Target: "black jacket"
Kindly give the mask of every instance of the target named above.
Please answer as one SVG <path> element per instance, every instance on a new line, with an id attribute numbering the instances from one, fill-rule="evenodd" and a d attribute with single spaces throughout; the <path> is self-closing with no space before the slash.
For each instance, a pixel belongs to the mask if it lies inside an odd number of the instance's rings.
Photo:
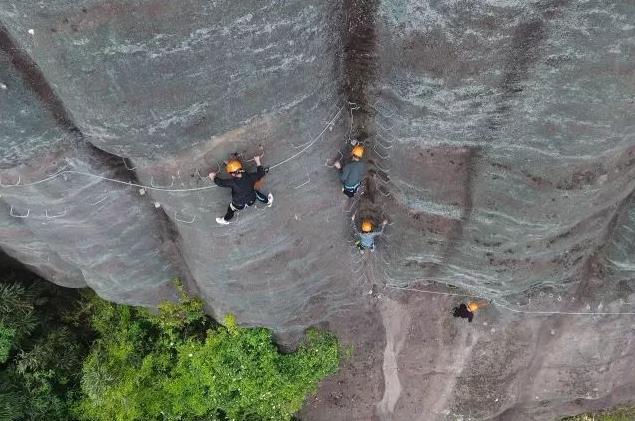
<path id="1" fill-rule="evenodd" d="M 455 307 L 453 310 L 453 315 L 454 317 L 467 318 L 469 323 L 471 323 L 473 319 L 474 313 L 470 311 L 466 305 L 462 303 L 459 307 Z"/>
<path id="2" fill-rule="evenodd" d="M 264 177 L 265 171 L 262 166 L 258 166 L 256 172 L 251 173 L 245 172 L 240 178 L 234 177 L 230 179 L 222 179 L 216 176 L 214 179 L 215 184 L 221 187 L 228 187 L 232 189 L 232 203 L 239 206 L 252 204 L 256 200 L 256 196 L 254 186 L 257 181 Z"/>

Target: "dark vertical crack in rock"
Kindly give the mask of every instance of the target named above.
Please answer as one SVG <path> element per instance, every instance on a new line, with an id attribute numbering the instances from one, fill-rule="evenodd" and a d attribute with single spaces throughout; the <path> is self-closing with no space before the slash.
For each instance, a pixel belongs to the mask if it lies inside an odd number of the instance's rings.
<path id="1" fill-rule="evenodd" d="M 182 239 L 174 222 L 170 219 L 162 208 L 157 208 L 157 219 L 160 228 L 159 231 L 162 243 L 166 246 L 163 251 L 166 256 L 179 274 L 186 291 L 192 295 L 201 297 L 201 293 L 181 251 Z M 211 314 L 212 310 L 208 305 L 209 300 L 205 300 L 208 312 Z"/>
<path id="2" fill-rule="evenodd" d="M 15 69 L 21 76 L 25 83 L 37 96 L 41 100 L 45 107 L 52 115 L 59 126 L 72 133 L 78 135 L 79 131 L 73 122 L 67 110 L 46 79 L 40 68 L 25 51 L 19 48 L 5 27 L 0 24 L 0 49 L 9 59 Z"/>
<path id="3" fill-rule="evenodd" d="M 635 188 L 622 200 L 617 204 L 614 212 L 607 225 L 605 233 L 600 243 L 600 249 L 604 248 L 607 244 L 614 236 L 615 232 L 618 227 L 618 223 L 620 219 L 630 208 L 632 202 L 635 201 Z"/>
<path id="4" fill-rule="evenodd" d="M 465 188 L 462 199 L 463 208 L 459 220 L 450 229 L 446 237 L 446 242 L 442 252 L 439 263 L 432 263 L 425 277 L 430 278 L 436 276 L 442 267 L 447 263 L 454 253 L 457 245 L 463 237 L 464 228 L 471 218 L 473 207 L 473 187 L 476 174 L 476 170 L 475 166 L 479 160 L 478 156 L 481 148 L 477 147 L 469 147 L 465 160 L 466 171 Z"/>
<path id="5" fill-rule="evenodd" d="M 351 136 L 368 147 L 369 133 L 373 123 L 373 115 L 369 100 L 377 69 L 376 58 L 376 51 L 375 16 L 377 12 L 377 0 L 344 0 L 344 22 L 342 26 L 343 64 L 343 90 L 347 100 L 355 109 Z"/>
<path id="6" fill-rule="evenodd" d="M 363 191 L 358 204 L 358 213 L 360 217 L 370 216 L 377 221 L 384 217 L 378 198 L 375 177 L 379 175 L 388 181 L 388 177 L 377 166 L 377 160 L 382 158 L 373 155 L 374 111 L 370 100 L 374 95 L 373 90 L 377 72 L 377 57 L 376 48 L 377 44 L 375 22 L 378 10 L 378 0 L 345 0 L 343 4 L 344 10 L 344 22 L 342 26 L 343 64 L 343 89 L 346 98 L 353 108 L 353 118 L 351 136 L 366 147 L 365 154 L 370 167 Z"/>
<path id="7" fill-rule="evenodd" d="M 108 168 L 112 173 L 112 177 L 138 183 L 135 172 L 127 167 L 123 157 L 114 155 L 99 148 L 87 141 L 79 129 L 74 123 L 70 114 L 47 80 L 37 63 L 29 56 L 27 52 L 20 48 L 3 25 L 0 25 L 0 52 L 5 54 L 28 88 L 35 93 L 42 103 L 45 109 L 49 111 L 56 122 L 60 127 L 72 135 L 76 143 L 86 145 L 91 153 L 86 154 L 87 159 L 93 162 L 96 168 Z M 156 218 L 160 227 L 159 231 L 164 247 L 163 251 L 182 279 L 188 290 L 195 294 L 199 293 L 188 266 L 180 252 L 179 245 L 181 241 L 177 229 L 161 209 Z"/>
<path id="8" fill-rule="evenodd" d="M 344 92 L 348 101 L 356 104 L 360 107 L 359 115 L 371 116 L 371 108 L 369 104 L 369 92 L 375 79 L 377 67 L 375 21 L 378 5 L 377 0 L 344 0 L 343 4 L 344 10 L 344 23 L 342 27 L 342 42 L 344 49 L 343 67 L 344 71 Z M 359 136 L 364 127 L 360 124 L 356 128 Z"/>
<path id="9" fill-rule="evenodd" d="M 360 191 L 356 210 L 357 224 L 361 218 L 371 217 L 378 226 L 385 217 L 383 199 L 389 194 L 384 186 L 379 191 L 378 183 L 386 186 L 389 181 L 388 175 L 382 171 L 379 162 L 386 158 L 375 152 L 375 114 L 371 98 L 375 98 L 374 85 L 377 75 L 377 44 L 375 22 L 378 11 L 379 0 L 344 0 L 344 21 L 342 35 L 342 44 L 344 48 L 343 71 L 344 81 L 343 86 L 345 96 L 352 109 L 351 137 L 363 144 L 366 150 L 364 154 L 370 168 L 363 187 Z M 372 286 L 370 290 L 374 290 L 377 284 L 384 283 L 385 279 L 378 279 L 370 260 L 363 259 L 362 274 Z M 389 376 L 382 370 L 384 390 L 382 402 L 388 397 L 393 398 L 393 384 L 399 384 L 399 377 Z M 394 336 L 385 321 L 386 315 L 380 314 L 384 324 L 384 336 L 388 341 L 388 336 Z M 380 416 L 379 412 L 373 412 L 373 420 Z M 384 359 L 391 359 L 388 355 L 384 354 Z M 364 285 L 365 290 L 369 285 Z M 381 411 L 378 406 L 376 411 Z"/>
<path id="10" fill-rule="evenodd" d="M 477 140 L 482 146 L 470 147 L 466 158 L 467 174 L 463 199 L 463 208 L 459 220 L 450 231 L 446 239 L 446 244 L 441 254 L 440 262 L 432 265 L 425 277 L 434 277 L 455 253 L 457 245 L 463 237 L 465 228 L 471 219 L 473 208 L 474 183 L 477 178 L 481 160 L 486 156 L 488 146 L 497 139 L 499 131 L 508 121 L 511 115 L 512 101 L 523 92 L 522 82 L 527 79 L 529 70 L 539 57 L 539 47 L 546 37 L 544 25 L 559 13 L 558 9 L 566 4 L 569 0 L 555 0 L 535 4 L 535 12 L 524 21 L 519 24 L 514 32 L 511 42 L 510 51 L 505 62 L 505 70 L 499 85 L 500 94 L 493 111 L 485 121 L 482 131 Z"/>
<path id="11" fill-rule="evenodd" d="M 616 229 L 618 229 L 620 220 L 629 209 L 635 199 L 635 188 L 626 197 L 616 204 L 607 224 L 604 234 L 595 249 L 595 252 L 588 256 L 584 265 L 582 265 L 581 281 L 580 286 L 586 289 L 594 276 L 599 276 L 604 270 L 604 260 L 599 258 L 615 236 Z"/>

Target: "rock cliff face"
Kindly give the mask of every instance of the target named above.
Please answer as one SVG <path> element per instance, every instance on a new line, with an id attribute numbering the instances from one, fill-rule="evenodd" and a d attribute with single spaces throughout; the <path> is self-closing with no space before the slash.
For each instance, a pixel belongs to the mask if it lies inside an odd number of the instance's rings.
<path id="1" fill-rule="evenodd" d="M 635 394 L 635 293 L 635 5 L 630 1 L 477 1 L 364 0 L 324 1 L 80 0 L 0 1 L 0 249 L 48 280 L 70 287 L 90 286 L 106 299 L 149 306 L 174 295 L 169 280 L 180 276 L 192 292 L 202 295 L 214 316 L 233 311 L 244 324 L 269 326 L 288 344 L 309 325 L 327 325 L 356 349 L 340 374 L 327 382 L 302 415 L 307 420 L 366 420 L 541 419 L 627 401 Z M 271 168 L 263 189 L 275 193 L 274 207 L 242 210 L 233 224 L 223 228 L 214 221 L 228 205 L 229 193 L 204 178 L 234 151 L 250 158 L 263 144 L 265 164 Z M 349 151 L 351 138 L 366 144 L 370 171 L 361 196 L 351 201 L 340 193 L 333 161 Z M 351 243 L 353 214 L 391 221 L 375 252 L 360 255 Z M 472 324 L 449 317 L 451 308 L 467 296 L 488 303 Z"/>

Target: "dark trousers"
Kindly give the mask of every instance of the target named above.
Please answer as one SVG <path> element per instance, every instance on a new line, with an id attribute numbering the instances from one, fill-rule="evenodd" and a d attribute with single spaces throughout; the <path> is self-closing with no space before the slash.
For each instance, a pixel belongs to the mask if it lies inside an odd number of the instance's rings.
<path id="1" fill-rule="evenodd" d="M 235 216 L 235 211 L 242 210 L 247 206 L 251 206 L 254 204 L 254 200 L 250 202 L 245 204 L 236 204 L 232 202 L 228 205 L 227 211 L 224 217 L 225 221 L 230 221 Z M 267 196 L 260 192 L 261 191 L 256 190 L 256 199 L 261 202 L 267 204 L 268 200 Z"/>

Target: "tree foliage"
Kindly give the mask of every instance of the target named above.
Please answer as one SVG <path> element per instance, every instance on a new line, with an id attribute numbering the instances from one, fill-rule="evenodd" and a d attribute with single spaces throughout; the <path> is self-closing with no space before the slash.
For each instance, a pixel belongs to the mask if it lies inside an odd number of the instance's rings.
<path id="1" fill-rule="evenodd" d="M 201 301 L 186 294 L 179 283 L 180 300 L 161 304 L 158 311 L 110 303 L 87 291 L 83 293 L 57 287 L 35 278 L 24 281 L 0 280 L 0 420 L 107 420 L 242 421 L 289 420 L 300 408 L 307 394 L 314 392 L 320 380 L 337 369 L 341 350 L 335 336 L 314 330 L 308 332 L 304 342 L 295 353 L 284 354 L 279 352 L 268 330 L 261 328 L 245 328 L 238 326 L 233 315 L 226 316 L 222 325 L 205 315 Z"/>
<path id="2" fill-rule="evenodd" d="M 82 361 L 87 352 L 90 336 L 83 335 L 84 330 L 78 326 L 70 330 L 63 320 L 65 310 L 80 297 L 76 291 L 61 289 L 36 278 L 28 278 L 20 281 L 9 278 L 0 282 L 0 420 L 66 420 L 71 419 L 70 409 L 79 391 L 79 379 Z"/>
<path id="3" fill-rule="evenodd" d="M 15 339 L 16 333 L 16 329 L 7 326 L 3 324 L 0 324 L 0 364 L 4 363 L 8 360 L 10 352 L 13 346 Z"/>
<path id="4" fill-rule="evenodd" d="M 28 288 L 23 285 L 16 282 L 4 282 L 0 284 L 0 363 L 6 362 L 12 347 L 33 332 L 39 323 L 36 313 L 36 300 L 39 298 L 35 288 Z"/>
<path id="5" fill-rule="evenodd" d="M 564 418 L 562 421 L 631 421 L 635 420 L 635 407 L 629 406 L 631 407 L 625 407 L 609 409 L 595 413 L 584 414 L 576 416 Z"/>
<path id="6" fill-rule="evenodd" d="M 260 328 L 243 328 L 238 326 L 232 316 L 226 316 L 223 325 L 217 325 L 203 313 L 202 304 L 199 300 L 182 295 L 181 302 L 162 305 L 158 314 L 152 314 L 146 310 L 100 302 L 96 304 L 92 324 L 99 336 L 83 366 L 82 388 L 85 397 L 75 409 L 78 418 L 89 420 L 289 420 L 300 408 L 307 394 L 314 392 L 320 380 L 337 369 L 340 352 L 336 337 L 316 330 L 309 331 L 303 345 L 295 353 L 283 354 L 278 351 L 268 330 Z"/>

